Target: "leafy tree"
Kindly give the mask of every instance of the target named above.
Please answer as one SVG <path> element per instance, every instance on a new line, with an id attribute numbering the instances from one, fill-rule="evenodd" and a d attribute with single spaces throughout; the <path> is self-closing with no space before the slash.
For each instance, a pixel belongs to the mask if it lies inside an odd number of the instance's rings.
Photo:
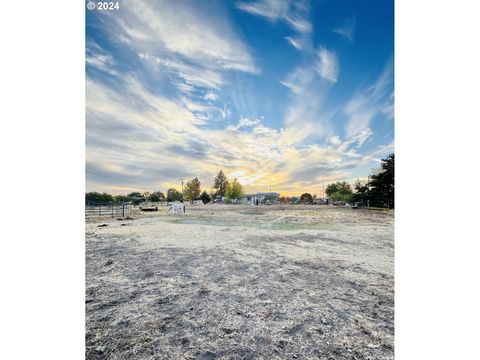
<path id="1" fill-rule="evenodd" d="M 225 196 L 227 188 L 228 180 L 227 178 L 221 169 L 218 174 L 215 178 L 214 181 L 214 185 L 213 187 L 218 190 L 217 193 L 218 195 Z"/>
<path id="2" fill-rule="evenodd" d="M 206 204 L 210 202 L 211 200 L 211 198 L 209 194 L 204 190 L 201 194 L 200 197 L 201 201 L 202 199 L 203 204 Z"/>
<path id="3" fill-rule="evenodd" d="M 367 183 L 363 181 L 361 181 L 357 179 L 354 185 L 354 188 L 355 192 L 353 196 L 353 200 L 365 204 L 368 199 L 369 193 L 369 187 Z"/>
<path id="4" fill-rule="evenodd" d="M 197 177 L 186 183 L 184 191 L 184 198 L 192 203 L 193 203 L 194 200 L 199 198 L 201 190 L 200 187 L 201 184 Z"/>
<path id="5" fill-rule="evenodd" d="M 114 201 L 114 197 L 111 195 L 106 193 L 90 192 L 85 194 L 85 198 L 86 204 L 103 204 L 110 203 Z"/>
<path id="6" fill-rule="evenodd" d="M 307 193 L 303 193 L 300 197 L 300 201 L 304 203 L 312 204 L 313 202 L 313 198 L 311 194 Z"/>
<path id="7" fill-rule="evenodd" d="M 230 182 L 227 182 L 225 193 L 226 198 L 231 201 L 232 200 L 236 200 L 241 198 L 244 193 L 243 186 L 238 182 L 237 178 L 234 178 L 234 180 Z"/>
<path id="8" fill-rule="evenodd" d="M 151 193 L 149 197 L 149 201 L 154 202 L 164 201 L 165 199 L 165 195 L 160 191 L 156 191 L 152 193 Z"/>
<path id="9" fill-rule="evenodd" d="M 170 202 L 181 201 L 182 199 L 182 193 L 173 188 L 169 188 L 167 192 L 167 201 Z"/>
<path id="10" fill-rule="evenodd" d="M 350 202 L 353 200 L 353 192 L 351 188 L 350 184 L 344 181 L 340 182 L 338 182 L 329 184 L 326 189 L 326 193 L 329 198 L 333 201 Z"/>
<path id="11" fill-rule="evenodd" d="M 130 202 L 131 200 L 131 198 L 127 195 L 117 195 L 114 197 L 114 201 L 119 203 L 123 203 Z"/>
<path id="12" fill-rule="evenodd" d="M 394 154 L 391 154 L 385 158 L 381 160 L 381 171 L 377 174 L 371 176 L 371 180 L 369 185 L 371 186 L 370 195 L 375 206 L 386 206 L 390 208 L 394 208 Z"/>
<path id="13" fill-rule="evenodd" d="M 138 205 L 144 201 L 145 200 L 143 196 L 140 192 L 133 192 L 127 195 L 130 201 L 135 205 Z"/>
<path id="14" fill-rule="evenodd" d="M 330 198 L 331 194 L 339 192 L 340 193 L 348 193 L 352 192 L 351 187 L 347 182 L 343 181 L 341 182 L 339 181 L 334 183 L 328 184 L 328 185 L 326 189 L 326 193 Z"/>

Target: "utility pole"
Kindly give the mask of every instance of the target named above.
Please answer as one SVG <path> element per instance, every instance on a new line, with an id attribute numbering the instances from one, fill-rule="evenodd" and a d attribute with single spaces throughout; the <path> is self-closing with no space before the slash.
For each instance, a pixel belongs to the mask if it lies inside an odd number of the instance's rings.
<path id="1" fill-rule="evenodd" d="M 325 201 L 325 191 L 324 180 L 322 180 L 322 199 L 324 203 Z"/>
<path id="2" fill-rule="evenodd" d="M 182 178 L 178 180 L 181 180 L 182 188 L 182 203 L 184 200 L 184 179 Z"/>

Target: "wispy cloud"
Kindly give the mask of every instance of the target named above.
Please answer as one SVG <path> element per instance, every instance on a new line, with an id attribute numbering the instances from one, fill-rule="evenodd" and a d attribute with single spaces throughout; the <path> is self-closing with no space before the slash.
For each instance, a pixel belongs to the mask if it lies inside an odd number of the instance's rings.
<path id="1" fill-rule="evenodd" d="M 178 177 L 198 176 L 208 188 L 215 173 L 222 167 L 229 176 L 236 174 L 251 190 L 260 189 L 263 184 L 270 183 L 280 191 L 294 192 L 298 189 L 316 186 L 318 179 L 347 176 L 349 170 L 340 164 L 353 158 L 360 164 L 371 159 L 358 153 L 353 143 L 346 144 L 341 138 L 335 145 L 324 147 L 317 145 L 301 145 L 302 138 L 296 128 L 291 128 L 276 130 L 263 124 L 262 118 L 240 118 L 236 125 L 220 129 L 201 128 L 202 121 L 187 107 L 162 96 L 153 94 L 134 78 L 128 76 L 120 85 L 122 91 L 115 91 L 100 82 L 87 78 L 87 161 L 88 189 L 120 192 L 131 191 L 137 183 L 136 189 L 165 189 L 171 186 L 177 186 Z M 180 169 L 172 164 L 189 163 L 188 169 Z M 302 178 L 297 175 L 308 172 L 311 176 Z M 314 163 L 316 172 L 311 169 Z"/>
<path id="2" fill-rule="evenodd" d="M 96 42 L 91 39 L 87 39 L 86 46 L 86 51 L 85 60 L 87 65 L 103 72 L 110 75 L 118 75 L 117 71 L 113 69 L 114 60 L 112 56 L 98 45 Z"/>
<path id="3" fill-rule="evenodd" d="M 148 74 L 167 80 L 183 93 L 194 93 L 198 88 L 211 89 L 220 89 L 226 82 L 226 74 L 230 71 L 258 74 L 260 70 L 256 67 L 248 47 L 237 34 L 226 16 L 221 13 L 221 8 L 216 12 L 209 12 L 194 1 L 183 1 L 179 2 L 165 1 L 156 2 L 141 0 L 130 1 L 122 7 L 122 11 L 112 16 L 105 16 L 106 21 L 112 29 L 112 34 L 116 34 L 116 42 L 125 44 L 129 48 L 136 52 L 146 68 Z"/>
<path id="4" fill-rule="evenodd" d="M 118 23 L 122 29 L 127 40 L 132 45 L 145 50 L 149 49 L 162 54 L 168 52 L 180 55 L 190 60 L 211 61 L 216 65 L 225 69 L 233 69 L 250 72 L 256 71 L 253 61 L 246 46 L 233 31 L 231 26 L 225 18 L 209 14 L 211 16 L 198 16 L 202 9 L 191 2 L 149 2 L 141 0 L 136 0 L 124 8 L 123 16 L 117 18 Z"/>
<path id="5" fill-rule="evenodd" d="M 216 172 L 222 168 L 229 176 L 236 176 L 251 190 L 261 190 L 263 185 L 271 183 L 274 189 L 285 193 L 314 190 L 320 180 L 346 179 L 356 169 L 384 155 L 393 144 L 364 148 L 372 136 L 370 123 L 377 113 L 385 117 L 393 116 L 393 92 L 390 72 L 386 69 L 373 85 L 358 90 L 351 99 L 344 100 L 333 109 L 328 108 L 328 95 L 339 79 L 340 66 L 335 50 L 312 46 L 312 30 L 307 2 L 282 0 L 270 1 L 238 2 L 237 8 L 272 22 L 284 22 L 293 32 L 286 40 L 302 52 L 300 63 L 292 64 L 293 71 L 282 78 L 281 83 L 289 89 L 284 108 L 275 118 L 264 118 L 259 110 L 257 94 L 245 79 L 255 78 L 261 73 L 248 46 L 222 9 L 222 2 L 212 2 L 214 10 L 204 8 L 194 1 L 131 1 L 116 14 L 102 14 L 102 21 L 112 38 L 105 49 L 87 38 L 87 91 L 86 104 L 87 126 L 87 190 L 119 192 L 161 189 L 178 185 L 178 178 L 199 177 L 205 187 L 209 187 Z M 348 124 L 334 124 L 332 120 L 338 112 L 348 119 Z M 117 62 L 122 58 L 129 58 L 120 66 Z M 177 164 L 189 164 L 183 168 Z"/>
<path id="6" fill-rule="evenodd" d="M 207 92 L 204 96 L 205 101 L 206 100 L 210 100 L 214 101 L 218 99 L 218 95 L 211 91 Z"/>
<path id="7" fill-rule="evenodd" d="M 237 7 L 242 10 L 252 14 L 264 17 L 271 21 L 283 20 L 287 19 L 291 1 L 289 0 L 256 0 L 258 1 L 244 2 L 238 2 Z"/>
<path id="8" fill-rule="evenodd" d="M 380 75 L 372 85 L 361 88 L 356 93 L 343 109 L 349 120 L 345 129 L 348 137 L 352 137 L 368 129 L 373 118 L 380 114 L 387 115 L 388 118 L 393 118 L 393 65 L 390 61 L 384 68 Z"/>
<path id="9" fill-rule="evenodd" d="M 356 17 L 351 17 L 353 18 L 349 18 L 345 19 L 342 25 L 336 28 L 332 29 L 333 32 L 338 34 L 344 37 L 350 41 L 350 42 L 354 42 L 354 38 L 356 23 Z"/>
<path id="10" fill-rule="evenodd" d="M 317 52 L 319 59 L 317 63 L 317 71 L 319 75 L 325 79 L 334 83 L 337 82 L 340 70 L 339 69 L 338 59 L 335 52 L 329 50 L 325 48 L 320 48 L 318 52 Z"/>
<path id="11" fill-rule="evenodd" d="M 243 117 L 241 117 L 237 125 L 231 125 L 227 127 L 227 130 L 234 131 L 244 128 L 251 128 L 255 127 L 260 124 L 260 119 L 251 119 Z"/>
<path id="12" fill-rule="evenodd" d="M 311 48 L 311 34 L 313 30 L 312 23 L 308 20 L 309 12 L 308 2 L 304 1 L 280 0 L 256 0 L 258 1 L 246 2 L 242 1 L 237 3 L 237 8 L 254 15 L 263 17 L 272 22 L 281 21 L 285 23 L 296 32 L 295 36 L 287 36 L 285 39 L 293 46 L 299 50 L 307 50 Z"/>
<path id="13" fill-rule="evenodd" d="M 338 60 L 334 52 L 321 47 L 318 51 L 307 57 L 303 64 L 292 71 L 281 83 L 292 91 L 291 101 L 288 105 L 284 122 L 286 127 L 291 129 L 295 129 L 297 136 L 303 139 L 312 138 L 319 140 L 332 135 L 331 114 L 325 110 L 324 105 L 325 100 L 331 88 L 337 81 L 339 73 L 339 67 Z"/>

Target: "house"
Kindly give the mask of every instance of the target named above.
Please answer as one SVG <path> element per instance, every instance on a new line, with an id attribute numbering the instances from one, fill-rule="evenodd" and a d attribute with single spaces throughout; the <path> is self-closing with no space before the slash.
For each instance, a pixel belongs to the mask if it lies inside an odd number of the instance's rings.
<path id="1" fill-rule="evenodd" d="M 280 197 L 280 194 L 275 192 L 261 192 L 263 193 L 251 194 L 245 194 L 240 200 L 241 203 L 246 204 L 256 204 L 254 205 L 263 204 L 273 204 L 277 203 Z"/>
<path id="2" fill-rule="evenodd" d="M 255 204 L 256 202 L 256 195 L 254 194 L 246 194 L 242 196 L 240 200 L 240 203 L 245 204 Z"/>
<path id="3" fill-rule="evenodd" d="M 257 192 L 256 197 L 259 203 L 272 204 L 277 203 L 280 197 L 280 194 L 275 192 L 265 192 L 261 193 L 258 193 Z"/>

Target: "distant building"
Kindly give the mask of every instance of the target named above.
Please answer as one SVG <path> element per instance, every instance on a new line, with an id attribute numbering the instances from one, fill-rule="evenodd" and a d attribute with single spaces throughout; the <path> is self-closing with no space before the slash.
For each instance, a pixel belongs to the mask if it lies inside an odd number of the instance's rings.
<path id="1" fill-rule="evenodd" d="M 240 202 L 244 204 L 274 204 L 278 202 L 280 197 L 280 194 L 275 192 L 261 192 L 263 193 L 251 194 L 246 194 L 241 198 Z"/>
<path id="2" fill-rule="evenodd" d="M 257 193 L 256 196 L 260 203 L 264 203 L 269 204 L 277 203 L 280 197 L 280 194 L 275 192 L 265 192 L 261 193 Z"/>
<path id="3" fill-rule="evenodd" d="M 254 204 L 256 201 L 256 194 L 244 194 L 240 200 L 241 203 L 246 204 Z"/>

